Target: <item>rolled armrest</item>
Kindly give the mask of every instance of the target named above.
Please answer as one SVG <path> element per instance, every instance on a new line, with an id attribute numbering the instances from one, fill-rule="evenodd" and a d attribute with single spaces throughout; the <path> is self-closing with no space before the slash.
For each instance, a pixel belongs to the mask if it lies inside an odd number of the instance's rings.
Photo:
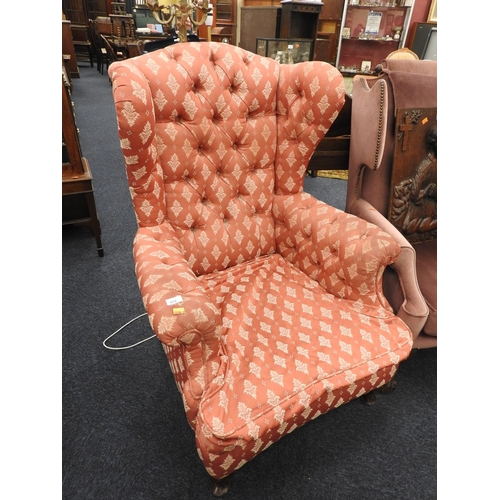
<path id="1" fill-rule="evenodd" d="M 294 196 L 287 196 L 288 201 L 276 196 L 274 208 L 276 227 L 277 248 L 280 254 L 322 285 L 327 291 L 340 298 L 356 301 L 359 305 L 378 308 L 382 307 L 392 313 L 392 309 L 383 295 L 381 278 L 386 266 L 395 262 L 400 252 L 400 247 L 395 239 L 378 227 L 360 218 L 337 209 L 318 200 L 306 193 L 301 193 Z"/>
<path id="2" fill-rule="evenodd" d="M 392 236 L 399 244 L 401 248 L 401 252 L 396 261 L 390 265 L 397 272 L 404 299 L 403 302 L 397 314 L 412 330 L 414 340 L 421 331 L 426 321 L 429 314 L 429 309 L 421 292 L 418 283 L 416 271 L 416 254 L 414 248 L 398 230 L 381 214 L 369 203 L 363 199 L 358 199 L 350 206 L 350 212 L 376 225 L 384 231 Z"/>
<path id="3" fill-rule="evenodd" d="M 178 372 L 187 371 L 187 376 L 178 373 L 173 369 L 176 378 L 181 386 L 187 381 L 189 387 L 183 387 L 184 392 L 189 391 L 188 399 L 199 399 L 216 372 L 219 364 L 219 340 L 216 335 L 217 327 L 220 323 L 220 312 L 207 295 L 183 255 L 181 246 L 170 224 L 166 222 L 157 226 L 139 228 L 134 241 L 134 258 L 136 265 L 136 273 L 143 300 L 152 328 L 162 343 L 171 348 L 171 352 L 181 353 L 183 360 Z"/>

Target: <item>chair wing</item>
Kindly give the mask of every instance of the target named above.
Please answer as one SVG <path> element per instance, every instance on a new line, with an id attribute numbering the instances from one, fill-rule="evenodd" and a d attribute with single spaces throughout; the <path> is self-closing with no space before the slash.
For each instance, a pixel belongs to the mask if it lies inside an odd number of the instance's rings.
<path id="1" fill-rule="evenodd" d="M 411 330 L 393 312 L 382 294 L 381 277 L 385 267 L 395 261 L 401 250 L 396 240 L 374 225 L 321 202 L 303 192 L 303 182 L 310 157 L 344 104 L 343 76 L 329 64 L 316 61 L 287 66 L 227 44 L 209 42 L 181 43 L 109 66 L 117 114 L 118 130 L 138 226 L 133 249 L 138 283 L 151 324 L 163 346 L 185 405 L 187 418 L 194 431 L 199 454 L 209 474 L 218 480 L 226 477 L 283 436 L 317 416 L 389 382 L 412 348 Z"/>

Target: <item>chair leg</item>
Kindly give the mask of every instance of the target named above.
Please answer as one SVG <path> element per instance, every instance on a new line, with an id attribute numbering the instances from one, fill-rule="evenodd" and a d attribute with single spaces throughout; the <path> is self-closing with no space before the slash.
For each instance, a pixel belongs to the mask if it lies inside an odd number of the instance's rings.
<path id="1" fill-rule="evenodd" d="M 230 481 L 229 476 L 219 480 L 212 478 L 212 489 L 211 487 L 212 492 L 215 496 L 220 497 L 224 495 L 229 491 L 230 485 Z"/>
<path id="2" fill-rule="evenodd" d="M 390 394 L 395 391 L 396 385 L 396 381 L 394 377 L 385 384 L 385 385 L 375 390 L 361 396 L 360 398 L 365 405 L 370 406 L 374 405 L 376 401 L 376 393 L 385 394 Z"/>
<path id="3" fill-rule="evenodd" d="M 371 391 L 371 392 L 365 394 L 360 397 L 360 398 L 365 405 L 370 406 L 374 405 L 376 401 L 376 395 L 375 391 Z"/>
<path id="4" fill-rule="evenodd" d="M 94 67 L 93 58 L 93 54 L 91 46 L 88 46 L 88 56 L 89 54 L 90 67 L 92 68 Z"/>
<path id="5" fill-rule="evenodd" d="M 395 378 L 393 378 L 383 386 L 378 389 L 378 391 L 382 394 L 390 394 L 395 391 L 396 386 L 396 382 Z"/>

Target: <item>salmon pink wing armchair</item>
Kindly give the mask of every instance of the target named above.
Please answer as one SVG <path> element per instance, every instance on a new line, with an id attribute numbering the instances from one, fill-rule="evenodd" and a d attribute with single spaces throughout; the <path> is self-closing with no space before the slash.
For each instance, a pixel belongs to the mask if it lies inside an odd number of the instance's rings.
<path id="1" fill-rule="evenodd" d="M 228 44 L 209 42 L 180 44 L 113 64 L 109 68 L 117 114 L 119 136 L 138 225 L 133 250 L 138 283 L 152 327 L 164 349 L 184 403 L 187 418 L 195 436 L 198 453 L 209 475 L 215 480 L 214 494 L 228 491 L 222 480 L 281 438 L 316 417 L 388 383 L 412 348 L 412 333 L 406 324 L 393 312 L 383 295 L 381 279 L 384 269 L 396 259 L 401 249 L 395 239 L 374 225 L 313 198 L 302 190 L 308 161 L 344 104 L 343 78 L 335 68 L 324 62 L 307 62 L 286 66 Z"/>

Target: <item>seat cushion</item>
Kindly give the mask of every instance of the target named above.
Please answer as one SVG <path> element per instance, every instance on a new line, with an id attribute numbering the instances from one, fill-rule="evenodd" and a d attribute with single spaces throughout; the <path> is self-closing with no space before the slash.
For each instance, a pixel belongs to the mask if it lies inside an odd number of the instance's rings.
<path id="1" fill-rule="evenodd" d="M 208 472 L 219 479 L 226 476 L 271 444 L 303 424 L 325 412 L 386 383 L 395 374 L 399 361 L 406 358 L 412 348 L 411 333 L 404 323 L 387 310 L 367 307 L 352 301 L 337 299 L 279 255 L 275 254 L 202 278 L 213 301 L 221 308 L 222 324 L 220 331 L 222 350 L 222 362 L 217 373 L 200 402 L 195 428 L 198 450 Z"/>

